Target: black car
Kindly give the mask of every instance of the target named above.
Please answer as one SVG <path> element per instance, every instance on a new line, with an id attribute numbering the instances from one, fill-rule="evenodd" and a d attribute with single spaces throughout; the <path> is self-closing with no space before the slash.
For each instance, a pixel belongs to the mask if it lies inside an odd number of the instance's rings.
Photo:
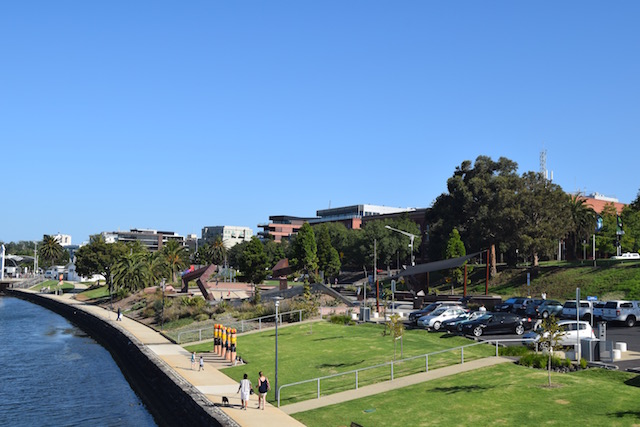
<path id="1" fill-rule="evenodd" d="M 523 305 L 524 307 L 530 299 L 523 297 L 514 297 L 508 299 L 502 303 L 495 305 L 493 311 L 496 312 L 508 312 L 515 313 L 522 309 Z"/>
<path id="2" fill-rule="evenodd" d="M 504 333 L 514 333 L 521 336 L 527 329 L 531 329 L 532 325 L 531 319 L 520 316 L 512 313 L 498 312 L 491 312 L 484 315 L 475 320 L 462 323 L 462 332 L 466 335 L 473 335 L 478 337 L 485 333 L 489 334 Z"/>

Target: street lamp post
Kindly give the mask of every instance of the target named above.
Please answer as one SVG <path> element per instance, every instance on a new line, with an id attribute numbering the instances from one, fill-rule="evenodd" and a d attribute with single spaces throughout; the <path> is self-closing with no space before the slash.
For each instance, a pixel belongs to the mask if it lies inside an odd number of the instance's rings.
<path id="1" fill-rule="evenodd" d="M 165 286 L 166 282 L 164 278 L 162 281 L 162 313 L 161 326 L 161 330 L 163 330 L 164 326 L 164 319 L 165 297 Z"/>
<path id="2" fill-rule="evenodd" d="M 413 248 L 414 240 L 416 236 L 415 235 L 402 230 L 396 229 L 387 225 L 386 224 L 385 228 L 402 234 L 409 237 L 410 239 L 411 257 L 411 265 L 413 266 L 415 265 L 415 261 L 413 252 Z"/>
<path id="3" fill-rule="evenodd" d="M 279 316 L 278 312 L 279 304 L 279 299 L 276 299 L 275 302 L 275 397 L 276 401 L 279 401 L 278 376 L 278 330 Z"/>

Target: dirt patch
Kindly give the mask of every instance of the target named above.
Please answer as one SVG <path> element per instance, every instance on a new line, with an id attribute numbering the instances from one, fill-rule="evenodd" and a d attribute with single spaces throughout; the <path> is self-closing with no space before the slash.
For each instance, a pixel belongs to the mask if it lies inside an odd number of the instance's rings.
<path id="1" fill-rule="evenodd" d="M 556 399 L 556 403 L 563 405 L 567 405 L 571 403 L 570 402 L 566 400 L 560 399 L 558 399 L 557 401 Z"/>

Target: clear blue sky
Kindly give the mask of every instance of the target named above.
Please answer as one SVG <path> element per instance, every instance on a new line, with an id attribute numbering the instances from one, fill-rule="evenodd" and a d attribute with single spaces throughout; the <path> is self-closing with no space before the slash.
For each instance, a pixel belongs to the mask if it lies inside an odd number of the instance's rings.
<path id="1" fill-rule="evenodd" d="M 485 155 L 517 161 L 520 173 L 540 170 L 540 152 L 547 149 L 547 167 L 566 191 L 600 192 L 628 203 L 638 194 L 640 115 L 640 2 L 636 1 L 343 1 L 115 1 L 4 1 L 0 7 L 0 137 L 3 196 L 0 213 L 0 241 L 34 240 L 51 233 L 71 234 L 75 244 L 100 231 L 152 228 L 199 234 L 206 225 L 240 225 L 255 228 L 275 214 L 314 216 L 317 209 L 363 203 L 405 207 L 428 207 L 446 188 L 446 181 L 461 162 Z"/>

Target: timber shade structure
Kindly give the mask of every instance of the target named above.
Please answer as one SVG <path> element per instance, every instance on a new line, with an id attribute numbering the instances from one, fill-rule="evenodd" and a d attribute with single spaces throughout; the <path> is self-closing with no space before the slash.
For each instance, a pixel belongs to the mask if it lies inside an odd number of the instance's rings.
<path id="1" fill-rule="evenodd" d="M 425 263 L 410 267 L 400 272 L 395 276 L 393 278 L 408 276 L 412 276 L 425 273 L 447 269 L 456 268 L 461 266 L 470 259 L 478 256 L 485 251 L 480 251 L 461 257 Z"/>

